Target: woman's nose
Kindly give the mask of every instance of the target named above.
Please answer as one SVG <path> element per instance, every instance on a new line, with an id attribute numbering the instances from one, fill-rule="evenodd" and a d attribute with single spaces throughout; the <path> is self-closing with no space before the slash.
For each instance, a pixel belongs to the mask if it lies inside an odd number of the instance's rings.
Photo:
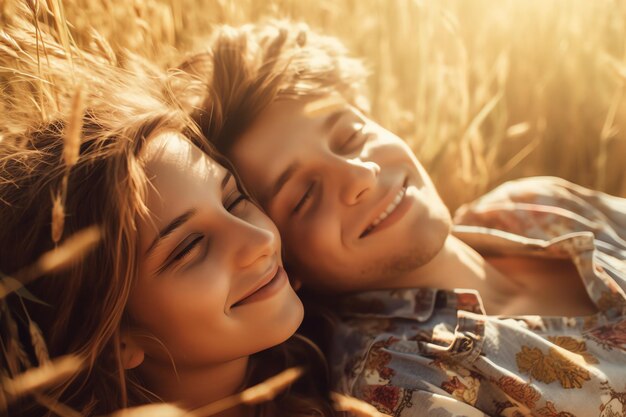
<path id="1" fill-rule="evenodd" d="M 276 241 L 278 237 L 273 231 L 248 223 L 244 223 L 238 229 L 232 231 L 231 239 L 233 239 L 237 249 L 233 253 L 235 263 L 239 268 L 244 269 L 252 266 L 259 261 L 269 256 L 274 256 L 278 246 Z"/>
<path id="2" fill-rule="evenodd" d="M 372 161 L 364 161 L 359 158 L 353 159 L 344 159 L 340 174 L 337 180 L 341 183 L 340 196 L 343 203 L 349 205 L 353 205 L 358 203 L 375 187 L 380 171 L 380 166 L 376 163 Z"/>

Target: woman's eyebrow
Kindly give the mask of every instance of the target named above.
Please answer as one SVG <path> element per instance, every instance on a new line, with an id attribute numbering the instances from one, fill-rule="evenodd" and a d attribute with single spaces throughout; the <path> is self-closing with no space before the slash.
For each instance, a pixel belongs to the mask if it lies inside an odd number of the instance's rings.
<path id="1" fill-rule="evenodd" d="M 226 173 L 223 179 L 222 178 L 221 186 L 222 190 L 225 188 L 229 181 L 232 176 L 232 174 L 230 171 L 226 171 Z"/>
<path id="2" fill-rule="evenodd" d="M 159 242 L 172 233 L 190 219 L 196 213 L 197 209 L 191 209 L 186 212 L 172 220 L 169 224 L 159 231 L 158 235 L 153 241 L 147 250 L 145 255 L 147 255 L 157 246 Z"/>
<path id="3" fill-rule="evenodd" d="M 161 229 L 156 237 L 150 245 L 146 252 L 146 256 L 150 254 L 158 244 L 158 243 L 172 233 L 190 219 L 197 211 L 194 207 L 179 216 L 173 219 L 168 225 Z M 232 177 L 232 173 L 227 170 L 221 182 L 221 188 L 224 189 Z"/>

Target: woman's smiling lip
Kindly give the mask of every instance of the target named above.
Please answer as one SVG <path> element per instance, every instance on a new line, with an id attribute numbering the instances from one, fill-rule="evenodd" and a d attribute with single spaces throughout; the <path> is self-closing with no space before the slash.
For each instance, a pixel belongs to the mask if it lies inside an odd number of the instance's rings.
<path id="1" fill-rule="evenodd" d="M 256 284 L 253 289 L 233 304 L 231 308 L 238 307 L 253 302 L 268 298 L 275 294 L 288 280 L 285 271 L 278 263 L 277 265 Z"/>

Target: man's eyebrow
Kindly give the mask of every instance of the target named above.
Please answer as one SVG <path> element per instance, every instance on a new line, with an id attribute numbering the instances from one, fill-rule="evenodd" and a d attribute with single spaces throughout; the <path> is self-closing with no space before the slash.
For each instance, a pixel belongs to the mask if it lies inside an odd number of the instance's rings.
<path id="1" fill-rule="evenodd" d="M 300 164 L 299 162 L 294 162 L 288 166 L 279 176 L 275 182 L 269 194 L 266 199 L 266 201 L 270 200 L 280 192 L 280 191 L 293 175 L 295 171 L 299 168 Z"/>
<path id="2" fill-rule="evenodd" d="M 280 174 L 264 201 L 269 201 L 280 192 L 280 191 L 293 175 L 296 170 L 300 167 L 300 163 L 296 162 L 291 164 Z M 326 131 L 330 130 L 345 114 L 350 112 L 350 109 L 342 108 L 344 109 L 336 110 L 328 115 L 323 122 L 323 130 Z"/>
<path id="3" fill-rule="evenodd" d="M 327 116 L 323 123 L 323 127 L 324 131 L 328 131 L 329 130 L 346 114 L 350 112 L 350 109 L 344 108 L 343 109 L 337 110 L 333 112 Z"/>
<path id="4" fill-rule="evenodd" d="M 169 224 L 159 231 L 159 233 L 150 245 L 146 252 L 146 256 L 156 247 L 159 242 L 172 233 L 190 219 L 196 213 L 196 209 L 191 209 L 186 212 L 172 220 Z"/>

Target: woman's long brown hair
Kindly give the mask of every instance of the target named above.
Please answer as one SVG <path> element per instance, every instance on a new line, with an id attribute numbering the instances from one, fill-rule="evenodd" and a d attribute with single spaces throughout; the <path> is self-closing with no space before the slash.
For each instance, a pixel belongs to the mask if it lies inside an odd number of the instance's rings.
<path id="1" fill-rule="evenodd" d="M 139 382 L 123 370 L 119 356 L 119 332 L 127 301 L 137 274 L 137 219 L 146 213 L 143 200 L 146 178 L 137 156 L 146 140 L 163 131 L 185 132 L 186 119 L 183 113 L 167 106 L 146 94 L 124 103 L 118 95 L 113 106 L 105 103 L 94 103 L 88 106 L 83 118 L 79 159 L 68 175 L 64 201 L 65 220 L 63 236 L 69 236 L 92 225 L 98 226 L 102 232 L 102 239 L 98 247 L 65 272 L 39 278 L 27 288 L 47 305 L 14 299 L 11 310 L 18 321 L 33 320 L 41 329 L 51 358 L 72 353 L 85 360 L 88 368 L 69 383 L 56 387 L 54 398 L 80 410 L 86 414 L 110 412 L 118 408 L 151 400 Z M 68 122 L 59 119 L 36 126 L 23 134 L 4 139 L 0 144 L 0 243 L 2 247 L 0 270 L 9 275 L 14 274 L 31 264 L 42 254 L 55 246 L 51 234 L 51 214 L 53 210 L 53 196 L 64 187 L 65 167 L 63 160 L 64 136 Z"/>
<path id="2" fill-rule="evenodd" d="M 209 142 L 198 133 L 196 126 L 178 106 L 165 75 L 137 57 L 126 57 L 127 68 L 116 68 L 106 61 L 84 52 L 71 66 L 53 39 L 46 39 L 49 56 L 46 77 L 54 82 L 49 93 L 58 99 L 45 113 L 24 111 L 34 97 L 12 97 L 3 103 L 11 116 L 11 129 L 0 129 L 0 271 L 8 276 L 31 264 L 43 253 L 55 247 L 51 229 L 54 196 L 63 189 L 64 222 L 61 241 L 86 227 L 97 225 L 103 233 L 99 246 L 66 271 L 41 277 L 26 288 L 46 305 L 12 295 L 8 299 L 11 324 L 0 326 L 2 341 L 15 337 L 11 348 L 2 352 L 2 371 L 10 375 L 37 364 L 37 356 L 28 343 L 28 323 L 33 322 L 40 328 L 51 358 L 72 353 L 85 361 L 84 371 L 44 392 L 47 396 L 86 415 L 103 415 L 125 407 L 160 401 L 133 372 L 124 371 L 120 355 L 120 326 L 126 321 L 125 307 L 137 273 L 137 220 L 148 212 L 143 202 L 147 179 L 137 155 L 146 141 L 164 131 L 179 131 L 219 161 Z M 257 408 L 257 415 L 335 415 L 327 398 L 325 367 L 319 350 L 304 338 L 296 336 L 285 343 L 254 356 L 248 378 L 248 385 L 257 383 L 291 365 L 305 365 L 310 372 L 288 392 Z M 77 85 L 82 85 L 84 109 L 80 109 L 80 150 L 78 160 L 69 170 L 63 158 L 64 142 L 72 117 L 73 93 Z M 15 30 L 11 35 L 17 46 L 15 54 L 31 54 L 20 61 L 2 63 L 19 66 L 20 72 L 41 75 L 31 59 L 37 46 L 32 31 Z M 25 397 L 23 401 L 13 404 L 9 411 L 18 415 L 41 415 L 48 412 L 31 397 Z M 10 371 L 10 362 L 20 368 Z M 2 61 L 14 58 L 0 55 Z"/>

